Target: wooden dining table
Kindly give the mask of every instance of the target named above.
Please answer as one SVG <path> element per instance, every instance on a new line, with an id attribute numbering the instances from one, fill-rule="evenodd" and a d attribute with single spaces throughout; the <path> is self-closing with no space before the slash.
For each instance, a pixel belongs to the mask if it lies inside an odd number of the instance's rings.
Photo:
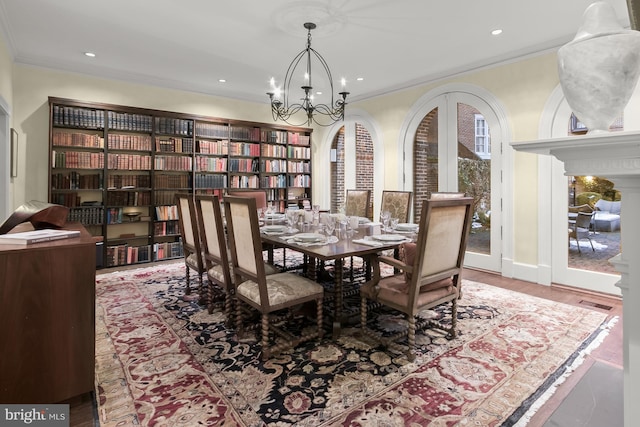
<path id="1" fill-rule="evenodd" d="M 308 257 L 307 268 L 307 276 L 313 280 L 317 280 L 318 272 L 316 260 L 327 262 L 334 261 L 335 265 L 335 271 L 334 275 L 335 287 L 333 318 L 332 326 L 334 339 L 340 335 L 343 321 L 343 309 L 344 259 L 352 257 L 359 257 L 366 258 L 381 251 L 398 249 L 404 241 L 376 241 L 375 245 L 358 243 L 358 240 L 364 239 L 368 231 L 367 227 L 360 226 L 353 238 L 338 239 L 335 243 L 315 244 L 306 244 L 295 240 L 292 234 L 284 233 L 280 235 L 269 233 L 261 233 L 262 242 L 277 247 L 298 251 Z M 320 233 L 317 228 L 310 228 L 309 232 Z"/>

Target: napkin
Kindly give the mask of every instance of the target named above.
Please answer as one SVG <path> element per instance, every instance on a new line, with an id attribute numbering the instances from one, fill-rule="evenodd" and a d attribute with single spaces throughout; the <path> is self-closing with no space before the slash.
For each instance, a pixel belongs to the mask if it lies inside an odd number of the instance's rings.
<path id="1" fill-rule="evenodd" d="M 354 239 L 353 242 L 356 243 L 370 246 L 379 247 L 383 245 L 382 243 L 376 241 L 365 239 Z"/>

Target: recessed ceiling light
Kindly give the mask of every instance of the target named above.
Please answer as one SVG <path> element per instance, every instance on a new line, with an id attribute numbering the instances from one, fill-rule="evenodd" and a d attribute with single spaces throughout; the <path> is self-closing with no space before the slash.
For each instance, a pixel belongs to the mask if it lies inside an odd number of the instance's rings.
<path id="1" fill-rule="evenodd" d="M 322 95 L 322 92 L 321 91 L 317 91 L 316 94 L 317 95 Z"/>
<path id="2" fill-rule="evenodd" d="M 498 35 L 502 33 L 502 29 L 495 29 L 491 31 L 491 34 L 494 35 Z"/>
<path id="3" fill-rule="evenodd" d="M 95 53 L 91 52 L 85 52 L 84 55 L 88 57 L 95 57 L 96 55 Z"/>
<path id="4" fill-rule="evenodd" d="M 221 83 L 225 83 L 226 81 L 226 79 L 219 79 L 218 81 Z"/>
<path id="5" fill-rule="evenodd" d="M 359 77 L 355 79 L 358 81 L 362 81 L 365 79 L 363 77 Z"/>

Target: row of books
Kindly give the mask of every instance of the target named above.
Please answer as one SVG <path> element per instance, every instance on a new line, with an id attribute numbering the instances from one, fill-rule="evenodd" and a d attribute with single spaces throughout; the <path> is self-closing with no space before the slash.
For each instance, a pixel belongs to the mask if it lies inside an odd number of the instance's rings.
<path id="1" fill-rule="evenodd" d="M 287 153 L 289 158 L 302 159 L 310 159 L 311 157 L 311 151 L 310 147 L 300 147 L 288 146 L 287 149 Z"/>
<path id="2" fill-rule="evenodd" d="M 131 131 L 152 132 L 153 130 L 152 116 L 133 113 L 123 113 L 111 111 L 108 111 L 108 128 L 113 129 Z"/>
<path id="3" fill-rule="evenodd" d="M 222 172 L 227 172 L 227 158 L 198 157 L 195 160 L 195 167 L 196 171 Z"/>
<path id="4" fill-rule="evenodd" d="M 164 221 L 162 222 L 158 222 L 154 223 L 153 227 L 154 231 L 154 236 L 180 235 L 179 221 Z"/>
<path id="5" fill-rule="evenodd" d="M 165 134 L 169 134 L 191 136 L 193 135 L 193 121 L 184 119 L 163 117 L 156 117 L 156 131 Z"/>
<path id="6" fill-rule="evenodd" d="M 192 158 L 184 156 L 155 156 L 154 161 L 154 168 L 157 170 L 185 171 L 191 171 L 192 167 Z"/>
<path id="7" fill-rule="evenodd" d="M 104 128 L 104 111 L 100 110 L 76 107 L 62 106 L 54 105 L 53 110 L 53 122 L 54 126 L 69 126 L 81 128 L 94 128 L 92 129 Z"/>
<path id="8" fill-rule="evenodd" d="M 258 188 L 259 180 L 257 176 L 230 176 L 230 188 Z"/>
<path id="9" fill-rule="evenodd" d="M 207 188 L 225 188 L 227 185 L 227 176 L 219 174 L 196 174 L 194 184 L 196 189 Z"/>
<path id="10" fill-rule="evenodd" d="M 287 153 L 285 146 L 272 145 L 268 144 L 261 144 L 261 155 L 269 157 L 285 157 Z"/>
<path id="11" fill-rule="evenodd" d="M 258 159 L 228 159 L 228 168 L 229 172 L 259 172 L 259 164 Z"/>
<path id="12" fill-rule="evenodd" d="M 150 188 L 151 180 L 148 174 L 125 175 L 123 174 L 109 174 L 107 177 L 107 187 L 110 189 L 119 189 L 127 187 L 134 188 Z"/>
<path id="13" fill-rule="evenodd" d="M 229 140 L 219 140 L 213 141 L 197 140 L 196 143 L 197 153 L 204 154 L 225 155 L 229 154 L 228 153 Z"/>
<path id="14" fill-rule="evenodd" d="M 289 132 L 288 134 L 289 144 L 302 145 L 306 145 L 306 146 L 310 145 L 310 137 L 309 135 L 305 135 L 293 132 Z"/>
<path id="15" fill-rule="evenodd" d="M 151 135 L 122 134 L 112 134 L 111 132 L 108 136 L 108 149 L 117 149 L 139 151 L 151 151 L 152 147 Z"/>
<path id="16" fill-rule="evenodd" d="M 232 142 L 229 146 L 229 155 L 234 156 L 252 156 L 256 157 L 260 156 L 260 144 L 249 143 L 237 142 Z"/>
<path id="17" fill-rule="evenodd" d="M 151 204 L 151 194 L 149 191 L 145 192 L 133 191 L 120 191 L 118 192 L 109 192 L 107 195 L 107 205 L 112 206 L 147 206 Z"/>
<path id="18" fill-rule="evenodd" d="M 160 221 L 175 220 L 179 219 L 177 205 L 166 205 L 162 206 L 155 206 L 156 216 L 156 220 Z"/>
<path id="19" fill-rule="evenodd" d="M 98 134 L 92 134 L 73 132 L 55 132 L 52 136 L 52 144 L 55 146 L 67 146 L 93 148 L 104 148 L 104 138 Z"/>
<path id="20" fill-rule="evenodd" d="M 311 177 L 308 175 L 297 175 L 293 176 L 288 176 L 288 186 L 291 187 L 310 187 L 311 183 Z"/>
<path id="21" fill-rule="evenodd" d="M 151 170 L 151 155 L 129 154 L 116 154 L 108 153 L 108 169 L 131 170 Z"/>
<path id="22" fill-rule="evenodd" d="M 106 211 L 107 216 L 106 223 L 109 224 L 120 224 L 122 223 L 123 215 L 123 208 L 119 208 L 113 207 L 111 208 L 107 208 Z"/>
<path id="23" fill-rule="evenodd" d="M 176 202 L 175 197 L 176 191 L 154 191 L 154 201 L 156 205 L 174 205 Z M 169 218 L 164 218 L 165 220 Z"/>
<path id="24" fill-rule="evenodd" d="M 196 122 L 196 135 L 199 136 L 211 138 L 229 138 L 229 126 L 225 124 L 212 123 L 204 122 Z"/>
<path id="25" fill-rule="evenodd" d="M 70 222 L 79 222 L 85 225 L 101 225 L 104 220 L 104 207 L 100 206 L 94 206 L 90 207 L 75 207 L 70 209 L 68 215 L 67 220 Z"/>
<path id="26" fill-rule="evenodd" d="M 80 189 L 92 189 L 101 190 L 103 184 L 102 173 L 94 174 L 88 174 L 84 175 L 76 171 L 72 171 L 65 173 L 55 173 L 51 175 L 51 190 L 69 189 L 73 190 Z"/>
<path id="27" fill-rule="evenodd" d="M 51 203 L 57 204 L 68 207 L 73 207 L 81 205 L 81 199 L 78 193 L 55 193 L 50 196 Z"/>
<path id="28" fill-rule="evenodd" d="M 106 250 L 107 262 L 108 267 L 132 264 L 151 261 L 151 245 L 133 246 L 126 244 L 123 245 L 107 246 Z"/>
<path id="29" fill-rule="evenodd" d="M 88 169 L 100 169 L 104 168 L 104 152 L 87 152 L 65 151 L 52 150 L 52 168 L 65 168 Z"/>
<path id="30" fill-rule="evenodd" d="M 268 176 L 260 178 L 260 186 L 264 188 L 285 188 L 287 183 L 286 175 L 271 175 L 273 176 Z"/>
<path id="31" fill-rule="evenodd" d="M 164 137 L 162 138 L 156 138 L 156 142 L 155 146 L 156 152 L 162 152 L 185 153 L 193 153 L 194 143 L 193 138 L 184 138 Z"/>
<path id="32" fill-rule="evenodd" d="M 287 161 L 282 159 L 274 159 L 270 160 L 260 159 L 260 168 L 261 172 L 285 172 L 287 169 Z"/>
<path id="33" fill-rule="evenodd" d="M 288 133 L 287 131 L 275 130 L 264 130 L 262 133 L 261 141 L 264 142 L 283 144 L 287 144 L 287 139 Z"/>
<path id="34" fill-rule="evenodd" d="M 310 162 L 304 161 L 288 161 L 287 164 L 287 169 L 289 173 L 310 173 Z"/>
<path id="35" fill-rule="evenodd" d="M 154 183 L 154 188 L 173 188 L 177 189 L 186 188 L 190 188 L 191 184 L 191 180 L 189 175 L 155 174 L 153 179 Z"/>
<path id="36" fill-rule="evenodd" d="M 183 250 L 181 242 L 168 242 L 164 243 L 155 243 L 153 246 L 154 260 L 157 261 L 165 259 L 176 258 L 184 256 Z"/>
<path id="37" fill-rule="evenodd" d="M 240 127 L 230 126 L 230 137 L 233 139 L 239 139 L 259 142 L 261 137 L 261 129 L 257 127 L 252 128 L 246 127 Z"/>
<path id="38" fill-rule="evenodd" d="M 284 199 L 285 195 L 285 190 L 283 189 L 278 189 L 274 188 L 266 191 L 268 200 L 272 201 Z"/>

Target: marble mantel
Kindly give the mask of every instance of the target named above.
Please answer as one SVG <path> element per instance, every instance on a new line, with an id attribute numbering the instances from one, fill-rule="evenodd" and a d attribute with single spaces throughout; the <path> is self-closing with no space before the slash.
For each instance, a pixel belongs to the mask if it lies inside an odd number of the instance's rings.
<path id="1" fill-rule="evenodd" d="M 564 163 L 565 174 L 578 176 L 591 175 L 604 177 L 615 183 L 615 187 L 621 192 L 624 206 L 621 213 L 621 243 L 622 253 L 610 260 L 621 274 L 621 278 L 617 285 L 622 290 L 623 308 L 624 397 L 624 426 L 635 426 L 640 418 L 640 407 L 637 403 L 640 393 L 640 327 L 640 280 L 640 201 L 640 132 L 606 132 L 590 135 L 566 137 L 524 142 L 515 142 L 510 145 L 517 151 L 553 156 Z"/>

